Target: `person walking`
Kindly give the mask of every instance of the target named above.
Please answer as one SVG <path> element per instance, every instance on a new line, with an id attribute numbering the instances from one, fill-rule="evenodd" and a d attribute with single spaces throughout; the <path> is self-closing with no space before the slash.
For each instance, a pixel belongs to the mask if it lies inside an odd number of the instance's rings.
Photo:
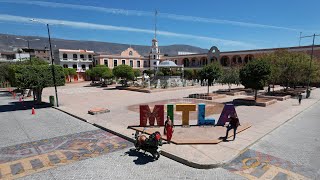
<path id="1" fill-rule="evenodd" d="M 302 95 L 300 92 L 298 96 L 299 105 L 301 105 Z"/>
<path id="2" fill-rule="evenodd" d="M 236 131 L 238 127 L 239 125 L 240 127 L 240 123 L 238 118 L 235 112 L 234 113 L 230 115 L 229 119 L 230 119 L 229 123 L 227 127 L 226 136 L 224 137 L 224 141 L 226 141 L 227 140 L 229 131 L 232 129 L 234 130 L 234 134 L 233 139 L 234 141 L 236 137 Z"/>

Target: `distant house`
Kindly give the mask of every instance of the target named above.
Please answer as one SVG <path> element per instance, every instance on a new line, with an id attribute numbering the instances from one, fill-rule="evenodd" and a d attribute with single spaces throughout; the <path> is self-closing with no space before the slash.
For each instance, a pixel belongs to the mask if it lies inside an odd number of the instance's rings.
<path id="1" fill-rule="evenodd" d="M 95 56 L 94 57 L 97 65 L 105 65 L 110 68 L 112 69 L 117 66 L 123 64 L 128 65 L 135 69 L 141 69 L 149 68 L 149 59 L 140 55 L 138 52 L 133 49 L 133 48 L 130 47 L 128 48 L 120 53 L 121 54 L 107 54 L 101 53 Z"/>
<path id="2" fill-rule="evenodd" d="M 30 57 L 29 53 L 21 52 L 0 52 L 0 63 L 13 63 L 21 61 L 29 60 L 30 58 Z"/>

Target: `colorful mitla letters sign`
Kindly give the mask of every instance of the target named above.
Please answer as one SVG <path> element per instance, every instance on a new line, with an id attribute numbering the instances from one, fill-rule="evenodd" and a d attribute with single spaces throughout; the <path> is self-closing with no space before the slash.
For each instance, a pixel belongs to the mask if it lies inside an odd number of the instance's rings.
<path id="1" fill-rule="evenodd" d="M 149 124 L 150 126 L 154 126 L 156 121 L 157 122 L 157 126 L 163 126 L 164 124 L 164 105 L 155 105 L 152 112 L 151 111 L 148 105 L 140 105 L 140 126 L 144 127 L 147 126 L 148 118 L 149 120 Z M 182 113 L 182 125 L 189 125 L 189 112 L 194 111 L 196 111 L 196 104 L 176 104 L 176 111 L 181 111 Z M 210 118 L 206 119 L 205 116 L 205 104 L 201 103 L 202 104 L 198 104 L 198 125 L 215 125 L 215 120 L 214 118 Z M 167 116 L 169 116 L 173 123 L 174 121 L 174 105 L 172 104 L 167 104 Z"/>

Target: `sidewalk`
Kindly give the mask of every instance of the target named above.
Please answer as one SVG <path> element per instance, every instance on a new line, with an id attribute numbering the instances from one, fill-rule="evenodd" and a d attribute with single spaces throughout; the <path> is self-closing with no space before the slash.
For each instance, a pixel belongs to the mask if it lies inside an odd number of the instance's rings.
<path id="1" fill-rule="evenodd" d="M 221 166 L 229 162 L 247 149 L 251 145 L 261 138 L 281 125 L 317 102 L 320 98 L 320 90 L 316 89 L 312 91 L 311 99 L 303 99 L 302 103 L 299 107 L 297 99 L 290 99 L 282 102 L 278 101 L 277 103 L 267 107 L 245 106 L 237 106 L 236 110 L 239 116 L 240 122 L 247 122 L 253 124 L 249 129 L 238 134 L 235 141 L 224 142 L 213 145 L 185 145 L 165 144 L 162 148 L 162 154 L 170 158 L 190 166 L 197 168 L 213 168 Z M 180 91 L 176 91 L 153 93 L 149 94 L 129 91 L 109 90 L 104 90 L 101 88 L 87 87 L 86 93 L 82 90 L 78 93 L 74 90 L 82 87 L 64 87 L 64 91 L 73 92 L 73 94 L 59 93 L 61 100 L 61 105 L 58 109 L 62 110 L 90 123 L 108 130 L 128 139 L 132 139 L 132 130 L 126 129 L 130 125 L 139 125 L 139 114 L 135 112 L 128 110 L 128 106 L 136 104 L 144 104 L 151 102 L 170 99 L 186 97 L 189 94 L 193 93 L 206 92 L 206 87 L 202 87 Z M 93 116 L 86 113 L 89 109 L 94 107 L 102 107 L 110 109 L 111 113 L 102 114 Z M 215 100 L 213 101 L 222 103 L 230 101 L 241 96 L 226 96 L 228 97 Z M 210 88 L 211 91 L 227 87 L 225 86 L 215 86 Z M 211 116 L 218 120 L 220 114 L 215 114 Z M 196 122 L 196 120 L 190 120 L 191 124 Z M 65 90 L 69 88 L 71 91 Z M 81 93 L 81 98 L 78 97 Z"/>

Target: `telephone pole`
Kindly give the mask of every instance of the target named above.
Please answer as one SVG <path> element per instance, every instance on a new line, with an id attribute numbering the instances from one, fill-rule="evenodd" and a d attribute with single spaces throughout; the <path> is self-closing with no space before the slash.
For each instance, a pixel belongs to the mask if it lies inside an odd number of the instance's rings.
<path id="1" fill-rule="evenodd" d="M 312 34 L 314 35 L 303 36 L 301 37 L 300 35 L 300 39 L 303 38 L 311 38 L 312 36 L 313 40 L 311 51 L 311 56 L 309 66 L 308 82 L 307 87 L 307 93 L 306 97 L 307 99 L 310 95 L 310 89 L 309 85 L 310 87 L 311 77 L 311 69 L 313 57 L 314 50 L 314 46 L 315 38 L 316 36 L 320 36 L 320 34 Z"/>

